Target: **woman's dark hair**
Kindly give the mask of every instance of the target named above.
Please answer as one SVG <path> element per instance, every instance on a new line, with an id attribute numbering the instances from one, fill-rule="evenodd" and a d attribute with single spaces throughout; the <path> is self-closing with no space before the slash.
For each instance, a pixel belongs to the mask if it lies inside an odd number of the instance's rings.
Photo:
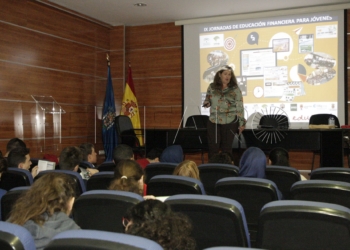
<path id="1" fill-rule="evenodd" d="M 126 233 L 147 238 L 157 242 L 159 244 L 166 250 L 180 250 L 184 249 L 188 250 L 195 249 L 195 240 L 190 235 L 192 230 L 192 226 L 187 217 L 182 214 L 173 212 L 169 205 L 158 200 L 147 200 L 137 204 L 128 210 L 125 217 L 128 218 L 131 223 L 127 229 Z"/>
<path id="2" fill-rule="evenodd" d="M 227 152 L 220 152 L 215 154 L 209 159 L 208 163 L 212 163 L 229 164 L 233 164 L 233 158 L 232 154 L 231 154 Z"/>
<path id="3" fill-rule="evenodd" d="M 271 165 L 284 166 L 290 166 L 289 159 L 289 155 L 287 150 L 283 148 L 277 147 L 273 149 L 272 149 L 269 154 L 269 158 L 271 162 Z"/>
<path id="4" fill-rule="evenodd" d="M 232 68 L 226 65 L 225 65 L 215 74 L 213 84 L 213 88 L 220 90 L 222 89 L 222 84 L 220 76 L 221 73 L 226 70 L 230 70 L 231 72 L 231 78 L 229 84 L 228 82 L 228 87 L 234 87 L 238 86 L 236 77 L 235 76 L 234 72 Z"/>
<path id="5" fill-rule="evenodd" d="M 117 190 L 133 192 L 138 194 L 143 195 L 143 188 L 141 189 L 139 184 L 139 180 L 143 177 L 144 173 L 143 169 L 141 167 L 136 161 L 128 159 L 129 160 L 120 160 L 118 164 L 116 166 L 114 174 L 114 179 L 111 183 L 109 189 L 113 190 Z"/>

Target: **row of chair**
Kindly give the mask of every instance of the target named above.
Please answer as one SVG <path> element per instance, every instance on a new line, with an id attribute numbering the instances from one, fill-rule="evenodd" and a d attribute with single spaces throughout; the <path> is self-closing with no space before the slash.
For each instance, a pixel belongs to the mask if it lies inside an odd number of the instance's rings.
<path id="1" fill-rule="evenodd" d="M 251 233 L 249 233 L 245 210 L 241 204 L 234 200 L 222 197 L 197 195 L 176 195 L 164 200 L 175 211 L 186 214 L 191 220 L 193 227 L 192 236 L 196 241 L 198 250 L 221 246 L 240 247 L 255 247 L 263 249 L 288 249 L 292 250 L 297 249 L 348 249 L 350 242 L 350 209 L 343 206 L 327 203 L 294 200 L 269 202 L 263 206 L 259 213 L 256 240 L 251 246 Z M 55 237 L 46 249 L 112 249 L 118 249 L 116 244 L 124 244 L 136 247 L 131 249 L 162 249 L 153 242 L 143 242 L 143 246 L 135 246 L 140 239 L 130 237 L 126 239 L 117 229 L 122 223 L 122 216 L 117 216 L 112 220 L 107 217 L 120 212 L 112 207 L 108 210 L 101 209 L 102 203 L 100 199 L 99 205 L 95 200 L 89 209 L 89 214 L 94 213 L 97 218 L 88 226 L 80 221 L 76 222 L 82 227 L 83 231 L 68 231 Z M 35 249 L 33 248 L 6 248 L 4 244 L 8 244 L 8 240 L 1 240 L 5 238 L 1 232 L 8 228 L 20 227 L 9 223 L 1 222 L 0 227 L 0 249 Z M 118 199 L 122 203 L 127 196 L 130 201 L 136 198 L 133 202 L 140 202 L 143 197 L 134 198 L 132 193 L 125 192 L 123 199 Z M 84 196 L 96 196 L 100 191 L 88 191 L 78 198 L 76 204 Z M 107 224 L 113 225 L 109 231 L 98 226 Z M 17 231 L 11 235 L 20 239 L 20 235 Z M 82 218 L 85 222 L 91 220 L 91 216 Z M 76 221 L 77 211 L 72 215 Z M 73 210 L 80 210 L 75 204 Z M 110 195 L 115 192 L 121 194 L 117 191 L 110 191 Z M 12 244 L 19 242 L 12 239 Z"/>
<path id="2" fill-rule="evenodd" d="M 136 250 L 140 249 L 155 250 L 162 250 L 163 248 L 157 243 L 151 240 L 141 237 L 119 233 L 114 233 L 105 231 L 91 230 L 69 230 L 57 234 L 44 249 L 47 250 L 62 250 L 66 249 L 73 250 L 83 249 L 90 250 L 108 250 L 117 249 Z M 36 249 L 33 237 L 24 227 L 7 222 L 0 222 L 0 249 L 5 250 L 34 250 Z"/>
<path id="3" fill-rule="evenodd" d="M 198 166 L 202 183 L 206 194 L 215 194 L 214 188 L 217 181 L 220 179 L 227 177 L 237 177 L 239 172 L 238 167 L 230 164 L 217 164 L 207 163 Z M 291 186 L 296 182 L 300 180 L 300 174 L 298 170 L 293 168 L 280 166 L 267 166 L 266 171 L 266 178 L 274 182 L 283 195 L 284 199 L 289 199 Z M 9 190 L 13 187 L 30 185 L 33 183 L 33 179 L 28 171 L 14 168 L 10 168 L 7 172 L 3 173 L 0 184 L 1 189 Z M 79 186 L 78 195 L 86 190 L 108 189 L 110 183 L 113 178 L 113 171 L 102 171 L 90 178 L 84 186 L 84 182 L 77 173 L 75 178 Z M 338 180 L 339 181 L 350 182 L 350 169 L 346 168 L 338 168 L 320 168 L 312 171 L 310 175 L 310 179 Z M 146 174 L 145 183 L 148 184 L 153 177 L 159 175 L 171 175 L 177 165 L 173 163 L 150 163 L 145 169 Z M 38 178 L 43 174 L 39 173 Z M 112 162 L 113 168 L 116 167 Z"/>

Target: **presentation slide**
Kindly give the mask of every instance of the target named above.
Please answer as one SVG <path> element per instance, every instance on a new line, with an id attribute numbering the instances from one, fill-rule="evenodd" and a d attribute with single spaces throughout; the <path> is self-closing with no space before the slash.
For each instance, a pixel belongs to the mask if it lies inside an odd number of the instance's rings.
<path id="1" fill-rule="evenodd" d="M 344 50 L 343 11 L 331 11 L 333 12 L 316 13 L 226 22 L 222 23 L 197 25 L 199 68 L 199 73 L 196 77 L 200 83 L 201 102 L 204 100 L 208 86 L 212 81 L 218 69 L 224 65 L 228 65 L 233 68 L 236 78 L 244 99 L 245 115 L 248 120 L 248 126 L 254 126 L 252 117 L 257 113 L 266 114 L 284 114 L 288 116 L 291 128 L 307 128 L 310 116 L 319 113 L 330 113 L 338 116 L 341 124 L 344 124 Z M 200 107 L 200 113 L 209 115 L 209 109 Z M 187 82 L 185 73 L 185 93 Z M 184 100 L 189 104 L 194 102 Z"/>

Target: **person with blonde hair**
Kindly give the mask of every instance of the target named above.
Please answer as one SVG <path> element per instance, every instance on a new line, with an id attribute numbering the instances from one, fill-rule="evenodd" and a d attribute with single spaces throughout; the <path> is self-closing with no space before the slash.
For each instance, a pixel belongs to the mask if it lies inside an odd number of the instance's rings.
<path id="1" fill-rule="evenodd" d="M 129 159 L 125 160 L 120 160 L 116 166 L 114 174 L 114 179 L 111 183 L 109 190 L 116 190 L 127 191 L 139 194 L 140 195 L 146 195 L 146 188 L 143 180 L 144 176 L 144 171 L 141 167 L 136 161 Z"/>
<path id="2" fill-rule="evenodd" d="M 199 170 L 196 163 L 194 161 L 186 160 L 182 162 L 174 169 L 173 175 L 184 176 L 190 177 L 193 178 L 200 180 L 199 174 Z"/>
<path id="3" fill-rule="evenodd" d="M 23 194 L 15 203 L 10 213 L 9 222 L 25 227 L 33 236 L 37 250 L 43 249 L 55 235 L 63 231 L 72 230 L 81 228 L 68 216 L 70 215 L 75 198 L 75 183 L 72 177 L 63 173 L 47 173 L 34 182 L 30 189 Z"/>

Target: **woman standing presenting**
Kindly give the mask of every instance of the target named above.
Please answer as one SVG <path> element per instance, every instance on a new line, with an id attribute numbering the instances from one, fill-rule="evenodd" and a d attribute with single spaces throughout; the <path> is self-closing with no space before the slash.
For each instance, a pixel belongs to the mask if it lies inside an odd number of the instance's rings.
<path id="1" fill-rule="evenodd" d="M 237 80 L 231 67 L 225 65 L 219 69 L 215 75 L 213 83 L 210 84 L 207 91 L 206 97 L 203 103 L 203 107 L 210 107 L 210 114 L 207 126 L 208 136 L 209 158 L 214 154 L 220 151 L 225 152 L 232 153 L 232 146 L 234 137 L 238 131 L 239 135 L 244 130 L 246 122 L 244 115 L 243 99 L 242 94 L 237 84 Z"/>

